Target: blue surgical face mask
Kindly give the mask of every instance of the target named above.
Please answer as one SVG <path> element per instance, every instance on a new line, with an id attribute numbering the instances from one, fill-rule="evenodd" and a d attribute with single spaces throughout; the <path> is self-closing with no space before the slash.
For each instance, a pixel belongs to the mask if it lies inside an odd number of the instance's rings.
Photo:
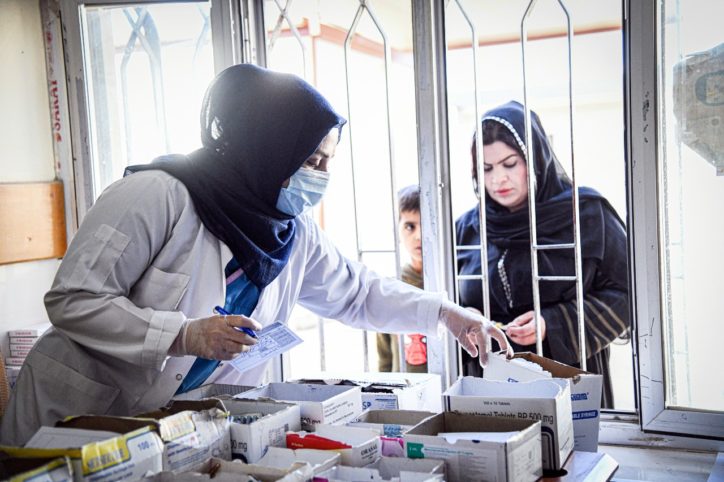
<path id="1" fill-rule="evenodd" d="M 305 168 L 300 168 L 290 179 L 288 186 L 281 189 L 278 199 L 276 207 L 279 211 L 295 217 L 301 214 L 318 203 L 322 198 L 326 189 L 329 179 L 329 173 Z"/>

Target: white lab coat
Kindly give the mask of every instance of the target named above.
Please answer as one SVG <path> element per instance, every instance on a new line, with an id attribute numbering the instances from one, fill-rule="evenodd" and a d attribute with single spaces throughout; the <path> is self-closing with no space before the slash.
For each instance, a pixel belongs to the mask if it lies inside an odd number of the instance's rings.
<path id="1" fill-rule="evenodd" d="M 40 425 L 48 425 L 68 415 L 89 414 L 130 415 L 159 408 L 172 397 L 196 357 L 167 357 L 168 350 L 186 319 L 211 316 L 213 307 L 225 299 L 224 267 L 231 258 L 230 250 L 206 229 L 195 211 L 190 195 L 182 183 L 162 171 L 142 171 L 117 182 L 105 191 L 88 214 L 69 247 L 44 303 L 53 326 L 36 344 L 23 366 L 0 429 L 1 443 L 23 444 Z M 290 260 L 277 278 L 263 290 L 252 317 L 264 325 L 280 320 L 286 322 L 296 302 L 322 316 L 339 320 L 353 327 L 391 332 L 416 332 L 435 336 L 442 295 L 420 291 L 393 279 L 382 277 L 343 257 L 309 216 L 299 216 Z M 228 364 L 221 364 L 208 381 L 258 385 L 266 365 L 241 374 Z"/>

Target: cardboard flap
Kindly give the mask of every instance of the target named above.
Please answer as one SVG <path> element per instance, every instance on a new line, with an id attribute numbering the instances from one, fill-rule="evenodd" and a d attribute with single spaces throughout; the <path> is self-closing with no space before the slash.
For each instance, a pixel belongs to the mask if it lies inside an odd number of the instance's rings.
<path id="1" fill-rule="evenodd" d="M 522 398 L 531 399 L 535 398 L 548 399 L 557 398 L 563 389 L 560 383 L 553 379 L 538 380 L 518 383 L 510 383 L 502 381 L 488 380 L 470 376 L 466 376 L 461 379 L 442 395 L 477 396 L 483 397 L 487 396 L 514 398 Z"/>
<path id="2" fill-rule="evenodd" d="M 0 452 L 0 480 L 5 480 L 17 475 L 27 473 L 28 481 L 31 475 L 30 472 L 36 471 L 41 473 L 52 470 L 56 468 L 66 466 L 71 474 L 70 460 L 66 457 L 13 457 L 4 452 Z"/>
<path id="3" fill-rule="evenodd" d="M 523 430 L 535 424 L 540 424 L 540 422 L 534 422 L 527 420 L 470 415 L 453 412 L 443 412 L 427 419 L 411 429 L 407 434 L 429 434 L 436 435 L 443 432 L 508 432 L 512 430 Z"/>
<path id="4" fill-rule="evenodd" d="M 432 412 L 407 410 L 365 410 L 353 423 L 361 422 L 375 424 L 413 425 L 431 416 L 436 414 Z"/>
<path id="5" fill-rule="evenodd" d="M 217 398 L 208 398 L 200 400 L 171 400 L 169 404 L 154 411 L 141 414 L 136 416 L 139 417 L 159 419 L 185 411 L 202 411 L 217 408 L 222 411 L 226 412 L 226 408 L 221 400 Z"/>
<path id="6" fill-rule="evenodd" d="M 360 390 L 359 387 L 353 386 L 322 385 L 306 384 L 271 383 L 267 385 L 255 390 L 240 394 L 237 398 L 245 399 L 247 395 L 253 398 L 264 398 L 275 400 L 290 401 L 306 401 L 323 402 L 336 395 L 352 390 Z M 261 397 L 256 396 L 261 394 Z"/>
<path id="7" fill-rule="evenodd" d="M 56 422 L 55 427 L 77 428 L 82 429 L 115 432 L 120 434 L 124 434 L 144 427 L 151 426 L 157 432 L 159 432 L 159 425 L 155 420 L 126 417 L 83 415 L 79 416 L 68 417 L 64 420 Z"/>
<path id="8" fill-rule="evenodd" d="M 288 467 L 295 462 L 306 462 L 310 464 L 316 473 L 329 468 L 339 463 L 341 456 L 338 452 L 309 449 L 292 449 L 276 447 L 269 447 L 268 451 L 262 459 L 258 461 L 256 465 L 280 468 L 284 468 Z"/>

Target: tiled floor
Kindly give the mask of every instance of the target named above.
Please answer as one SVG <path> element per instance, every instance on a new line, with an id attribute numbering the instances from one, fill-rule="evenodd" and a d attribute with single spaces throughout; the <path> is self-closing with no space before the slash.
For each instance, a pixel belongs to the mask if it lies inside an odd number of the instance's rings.
<path id="1" fill-rule="evenodd" d="M 599 445 L 599 451 L 607 453 L 618 462 L 619 467 L 612 480 L 617 482 L 638 481 L 669 481 L 676 482 L 699 481 L 707 481 L 714 465 L 717 455 L 716 453 L 694 452 L 690 451 L 652 448 L 645 448 Z"/>

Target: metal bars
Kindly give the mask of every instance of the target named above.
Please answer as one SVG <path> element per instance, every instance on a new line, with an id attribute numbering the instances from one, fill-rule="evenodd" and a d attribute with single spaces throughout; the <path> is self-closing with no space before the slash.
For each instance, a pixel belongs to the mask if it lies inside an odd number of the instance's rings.
<path id="1" fill-rule="evenodd" d="M 479 110 L 478 67 L 478 37 L 476 27 L 463 7 L 459 0 L 454 0 L 471 31 L 471 47 L 473 62 L 474 100 L 475 123 L 476 163 L 475 167 L 478 187 L 483 179 L 481 167 L 483 161 L 482 148 L 481 118 Z M 474 248 L 480 250 L 481 270 L 481 275 L 473 275 L 457 276 L 457 283 L 463 280 L 481 280 L 481 285 L 483 305 L 483 314 L 486 318 L 491 319 L 490 309 L 489 282 L 487 267 L 487 232 L 485 228 L 486 224 L 486 205 L 485 196 L 479 188 L 475 191 L 479 201 L 480 244 Z M 453 229 L 454 243 L 454 260 L 457 274 L 457 258 L 458 250 L 465 250 L 470 248 L 457 245 L 456 233 Z"/>
<path id="2" fill-rule="evenodd" d="M 280 35 L 282 26 L 285 21 L 300 47 L 302 54 L 302 61 L 303 77 L 307 80 L 307 70 L 306 63 L 307 51 L 300 33 L 288 15 L 289 8 L 290 8 L 293 0 L 287 0 L 283 8 L 278 0 L 273 0 L 280 12 L 275 26 L 272 32 L 269 40 L 267 44 L 267 52 L 271 52 L 273 49 L 276 41 Z"/>
<path id="3" fill-rule="evenodd" d="M 418 157 L 421 194 L 421 218 L 423 242 L 424 280 L 426 291 L 447 291 L 448 296 L 455 298 L 457 290 L 455 278 L 453 227 L 451 204 L 450 168 L 449 160 L 445 28 L 445 6 L 437 0 L 412 0 L 414 66 L 415 70 Z M 428 337 L 428 372 L 441 374 L 442 389 L 449 387 L 459 374 L 457 360 L 458 349 L 454 338 L 446 330 L 438 337 Z"/>
<path id="4" fill-rule="evenodd" d="M 534 152 L 532 148 L 531 115 L 528 99 L 528 84 L 526 64 L 527 30 L 527 22 L 538 0 L 530 0 L 521 22 L 521 39 L 526 140 L 526 155 L 528 163 L 528 187 L 529 215 L 531 243 L 531 259 L 533 298 L 535 316 L 536 338 L 536 350 L 539 355 L 543 355 L 542 340 L 542 332 L 540 320 L 540 281 L 576 281 L 577 312 L 580 366 L 582 370 L 586 370 L 586 347 L 584 317 L 584 306 L 582 276 L 582 268 L 579 218 L 579 198 L 575 174 L 574 125 L 574 111 L 572 69 L 572 29 L 570 15 L 562 0 L 557 0 L 566 17 L 567 27 L 569 112 L 569 116 L 571 139 L 571 153 L 573 220 L 574 238 L 573 247 L 567 244 L 545 245 L 538 245 L 537 238 L 537 227 L 535 195 L 536 191 L 536 181 Z M 538 261 L 537 254 L 538 250 L 555 249 L 570 249 L 574 249 L 575 265 L 575 276 L 540 276 L 538 272 Z"/>
<path id="5" fill-rule="evenodd" d="M 345 77 L 347 96 L 350 151 L 355 233 L 355 241 L 359 261 L 361 261 L 363 254 L 368 251 L 361 249 L 359 236 L 357 195 L 355 177 L 355 160 L 353 138 L 354 132 L 352 118 L 350 67 L 350 57 L 351 43 L 363 14 L 366 11 L 382 38 L 383 42 L 384 58 L 386 119 L 388 138 L 388 147 L 390 178 L 390 191 L 392 206 L 392 221 L 394 240 L 394 250 L 395 258 L 395 267 L 398 280 L 400 275 L 399 235 L 396 228 L 398 207 L 395 174 L 395 167 L 391 121 L 390 98 L 389 99 L 391 51 L 386 33 L 366 0 L 359 0 L 359 5 L 345 39 L 344 44 Z M 369 351 L 367 333 L 366 330 L 363 334 L 364 354 L 364 370 L 369 371 Z M 404 346 L 404 338 L 399 336 L 400 360 L 400 371 L 405 371 Z M 373 252 L 381 252 L 379 249 Z"/>

